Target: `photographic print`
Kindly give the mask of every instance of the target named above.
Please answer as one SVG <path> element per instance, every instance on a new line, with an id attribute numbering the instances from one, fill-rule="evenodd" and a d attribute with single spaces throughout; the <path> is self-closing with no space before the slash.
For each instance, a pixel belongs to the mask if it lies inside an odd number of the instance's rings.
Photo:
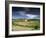
<path id="1" fill-rule="evenodd" d="M 26 31 L 26 30 L 28 31 L 31 30 L 29 31 L 34 30 L 40 30 L 40 8 L 34 8 L 22 7 L 12 7 L 12 31 Z"/>
<path id="2" fill-rule="evenodd" d="M 44 12 L 43 14 L 44 10 L 44 3 L 40 3 L 30 2 L 18 2 L 15 1 L 11 2 L 6 2 L 6 6 L 7 4 L 6 9 L 7 9 L 6 12 L 6 17 L 7 15 L 6 20 L 6 38 L 7 36 L 10 37 L 8 36 L 12 37 L 11 36 L 15 37 L 18 36 L 16 37 L 21 36 L 31 36 L 40 35 L 44 35 L 45 31 L 44 30 Z"/>

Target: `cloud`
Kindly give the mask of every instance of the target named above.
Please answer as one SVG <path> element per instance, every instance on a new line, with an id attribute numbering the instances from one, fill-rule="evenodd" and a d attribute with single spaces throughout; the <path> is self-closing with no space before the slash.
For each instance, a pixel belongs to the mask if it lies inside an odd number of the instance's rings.
<path id="1" fill-rule="evenodd" d="M 27 14 L 26 15 L 27 17 L 31 19 L 39 19 L 41 17 L 39 15 Z"/>
<path id="2" fill-rule="evenodd" d="M 23 16 L 23 14 L 24 16 L 26 12 L 24 11 L 19 11 L 19 14 Z"/>
<path id="3" fill-rule="evenodd" d="M 14 13 L 12 17 L 14 19 L 22 18 L 31 19 L 40 19 L 40 15 L 32 14 L 26 14 L 26 11 L 18 11 Z"/>

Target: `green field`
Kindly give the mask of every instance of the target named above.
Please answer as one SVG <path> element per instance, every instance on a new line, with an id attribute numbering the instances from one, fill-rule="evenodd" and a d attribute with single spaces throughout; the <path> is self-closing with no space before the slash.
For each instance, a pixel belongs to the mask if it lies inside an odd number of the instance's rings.
<path id="1" fill-rule="evenodd" d="M 31 30 L 40 30 L 40 20 L 38 19 L 12 19 L 12 31 L 19 31 L 28 30 L 26 31 Z"/>

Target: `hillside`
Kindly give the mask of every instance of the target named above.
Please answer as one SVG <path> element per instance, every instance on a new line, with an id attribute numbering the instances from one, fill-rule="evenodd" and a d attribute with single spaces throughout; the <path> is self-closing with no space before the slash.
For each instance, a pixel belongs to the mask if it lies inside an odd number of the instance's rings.
<path id="1" fill-rule="evenodd" d="M 39 30 L 40 28 L 40 20 L 38 19 L 13 19 L 12 22 L 12 27 L 13 29 L 11 30 L 15 31 L 16 29 L 16 31 L 21 30 Z M 26 20 L 28 21 L 25 21 Z"/>

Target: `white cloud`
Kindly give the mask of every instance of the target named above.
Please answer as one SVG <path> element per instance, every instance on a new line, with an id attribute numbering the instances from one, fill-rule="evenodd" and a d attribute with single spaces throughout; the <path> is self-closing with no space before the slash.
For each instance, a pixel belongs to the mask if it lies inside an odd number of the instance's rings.
<path id="1" fill-rule="evenodd" d="M 39 19 L 39 15 L 27 14 L 26 15 L 27 17 L 33 19 Z"/>

